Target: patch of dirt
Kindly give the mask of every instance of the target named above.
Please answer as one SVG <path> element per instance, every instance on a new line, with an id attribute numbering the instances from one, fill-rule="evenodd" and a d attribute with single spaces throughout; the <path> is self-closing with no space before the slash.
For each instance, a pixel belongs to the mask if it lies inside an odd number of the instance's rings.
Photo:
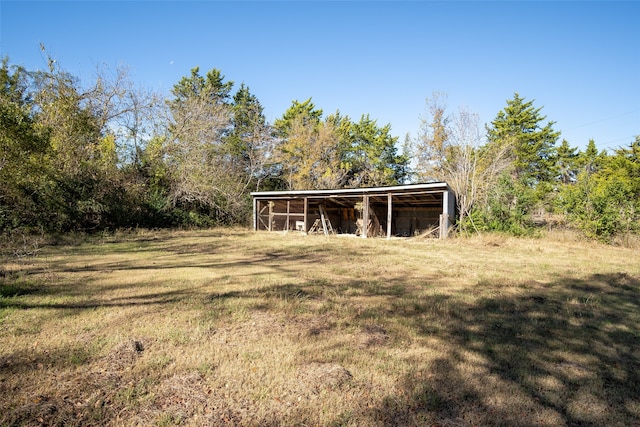
<path id="1" fill-rule="evenodd" d="M 307 319 L 301 323 L 304 327 L 308 328 L 307 333 L 308 336 L 317 336 L 321 335 L 330 331 L 335 327 L 335 323 L 329 320 L 327 316 L 322 316 L 311 319 Z"/>
<path id="2" fill-rule="evenodd" d="M 164 380 L 157 389 L 156 394 L 155 404 L 163 410 L 167 410 L 173 412 L 181 412 L 188 416 L 192 415 L 197 407 L 205 406 L 208 399 L 207 396 L 212 392 L 204 389 L 201 376 L 194 373 L 189 374 L 175 375 Z"/>
<path id="3" fill-rule="evenodd" d="M 368 325 L 363 328 L 358 337 L 359 345 L 361 348 L 376 347 L 385 345 L 388 341 L 389 337 L 388 337 L 386 329 L 381 326 L 377 325 Z"/>
<path id="4" fill-rule="evenodd" d="M 352 374 L 346 369 L 339 364 L 331 363 L 312 363 L 300 367 L 297 374 L 301 386 L 316 394 L 325 389 L 332 389 L 339 388 L 352 380 Z"/>
<path id="5" fill-rule="evenodd" d="M 154 412 L 165 417 L 169 416 L 172 423 L 177 424 L 185 423 L 189 425 L 244 425 L 255 416 L 252 414 L 253 402 L 225 394 L 225 389 L 212 389 L 201 375 L 197 373 L 189 373 L 187 374 L 177 374 L 164 380 L 156 389 L 153 407 Z"/>
<path id="6" fill-rule="evenodd" d="M 264 312 L 255 312 L 250 314 L 250 319 L 227 326 L 218 328 L 213 331 L 208 332 L 212 340 L 215 340 L 227 346 L 243 346 L 250 341 L 258 341 L 264 339 L 265 336 L 278 336 L 283 334 L 287 326 L 285 322 L 276 317 Z"/>
<path id="7" fill-rule="evenodd" d="M 145 349 L 145 341 L 132 339 L 124 342 L 115 347 L 104 359 L 107 369 L 113 371 L 121 371 L 133 365 L 143 353 Z"/>

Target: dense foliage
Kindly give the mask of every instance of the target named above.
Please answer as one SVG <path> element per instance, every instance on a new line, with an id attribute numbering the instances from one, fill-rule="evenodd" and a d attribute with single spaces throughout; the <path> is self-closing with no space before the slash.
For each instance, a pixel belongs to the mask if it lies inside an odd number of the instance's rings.
<path id="1" fill-rule="evenodd" d="M 446 115 L 441 93 L 428 102 L 429 119 L 423 120 L 422 132 L 414 142 L 413 148 L 416 155 L 415 173 L 422 178 L 446 181 L 454 188 L 457 197 L 460 231 L 490 230 L 519 235 L 536 233 L 542 226 L 567 225 L 582 230 L 586 236 L 608 242 L 616 238 L 637 234 L 640 230 L 640 136 L 626 148 L 620 148 L 610 153 L 598 151 L 593 139 L 582 152 L 564 140 L 558 145 L 560 133 L 553 129 L 554 122 L 545 122 L 546 118 L 534 104 L 516 93 L 486 129 L 486 139 L 478 137 L 478 125 L 464 110 L 452 116 Z"/>
<path id="2" fill-rule="evenodd" d="M 272 125 L 266 121 L 261 103 L 244 83 L 237 90 L 217 68 L 202 74 L 197 67 L 175 84 L 167 99 L 132 85 L 126 70 L 99 70 L 93 83 L 84 85 L 49 58 L 47 71 L 29 71 L 4 59 L 0 65 L 0 230 L 35 229 L 52 232 L 130 227 L 208 226 L 222 224 L 246 224 L 250 216 L 250 191 L 288 189 L 325 189 L 392 185 L 410 182 L 446 181 L 456 190 L 460 231 L 493 230 L 528 235 L 551 217 L 582 230 L 589 237 L 606 241 L 640 232 L 640 138 L 612 152 L 599 152 L 592 140 L 583 152 L 564 141 L 535 104 L 516 93 L 486 129 L 481 130 L 476 115 L 463 110 L 453 115 L 447 115 L 444 94 L 433 94 L 419 137 L 406 142 L 402 152 L 389 124 L 382 126 L 365 113 L 356 122 L 338 111 L 326 116 L 311 100 L 295 101 Z"/>

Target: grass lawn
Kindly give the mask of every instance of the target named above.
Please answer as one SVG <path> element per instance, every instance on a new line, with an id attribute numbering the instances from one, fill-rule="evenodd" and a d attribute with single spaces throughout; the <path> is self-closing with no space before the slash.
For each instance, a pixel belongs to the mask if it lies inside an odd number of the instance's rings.
<path id="1" fill-rule="evenodd" d="M 424 239 L 385 240 L 252 232 L 241 228 L 182 232 L 144 232 L 78 239 L 66 238 L 41 244 L 35 254 L 20 257 L 6 251 L 0 266 L 0 425 L 74 425 L 405 426 L 424 425 L 619 426 L 640 425 L 640 252 L 568 239 L 521 239 L 493 236 L 440 240 Z"/>

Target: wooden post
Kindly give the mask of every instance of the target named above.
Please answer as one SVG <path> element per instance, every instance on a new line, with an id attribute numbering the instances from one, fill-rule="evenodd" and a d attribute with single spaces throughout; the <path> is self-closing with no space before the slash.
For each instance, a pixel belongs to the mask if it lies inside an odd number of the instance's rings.
<path id="1" fill-rule="evenodd" d="M 387 239 L 391 239 L 392 229 L 392 194 L 388 192 L 387 197 Z"/>
<path id="2" fill-rule="evenodd" d="M 272 232 L 273 214 L 273 209 L 274 203 L 273 201 L 269 201 L 268 203 L 269 209 L 269 218 L 268 231 Z"/>
<path id="3" fill-rule="evenodd" d="M 321 219 L 321 223 L 323 228 L 324 235 L 328 235 L 328 229 L 325 216 L 325 211 L 322 205 L 320 205 L 319 208 L 320 215 Z"/>
<path id="4" fill-rule="evenodd" d="M 440 238 L 445 240 L 448 236 L 449 216 L 449 206 L 450 202 L 449 197 L 449 191 L 445 190 L 443 193 L 443 208 L 440 223 Z"/>
<path id="5" fill-rule="evenodd" d="M 286 219 L 286 223 L 285 230 L 288 231 L 289 231 L 290 217 L 290 200 L 287 200 L 287 208 Z"/>
<path id="6" fill-rule="evenodd" d="M 363 233 L 362 237 L 366 239 L 368 234 L 369 216 L 369 196 L 364 194 L 363 199 Z"/>
<path id="7" fill-rule="evenodd" d="M 304 231 L 306 235 L 308 232 L 308 198 L 306 197 L 304 197 L 303 211 L 304 215 L 303 222 L 304 220 Z"/>
<path id="8" fill-rule="evenodd" d="M 257 214 L 259 203 L 255 197 L 253 199 L 253 218 L 252 216 L 253 227 L 254 231 L 257 231 L 258 227 Z"/>

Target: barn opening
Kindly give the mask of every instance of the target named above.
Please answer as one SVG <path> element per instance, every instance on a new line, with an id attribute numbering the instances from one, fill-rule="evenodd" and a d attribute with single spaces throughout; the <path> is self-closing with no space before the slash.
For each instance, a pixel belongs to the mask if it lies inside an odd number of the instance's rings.
<path id="1" fill-rule="evenodd" d="M 276 231 L 298 231 L 306 233 L 341 234 L 348 234 L 366 237 L 385 237 L 400 236 L 407 237 L 428 234 L 442 238 L 446 238 L 455 216 L 455 197 L 453 192 L 445 182 L 384 187 L 330 190 L 280 191 L 253 192 L 253 230 Z"/>

